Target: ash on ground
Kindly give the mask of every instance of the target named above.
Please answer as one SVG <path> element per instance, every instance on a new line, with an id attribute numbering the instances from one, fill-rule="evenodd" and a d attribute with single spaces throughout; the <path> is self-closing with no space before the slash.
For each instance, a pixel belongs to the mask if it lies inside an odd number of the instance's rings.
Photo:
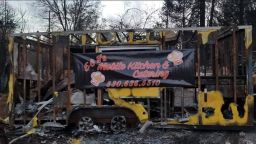
<path id="1" fill-rule="evenodd" d="M 151 128 L 146 130 L 143 134 L 140 133 L 136 130 L 128 130 L 125 132 L 116 134 L 112 133 L 85 133 L 77 135 L 76 138 L 81 140 L 81 144 L 141 144 L 199 144 L 256 144 L 256 134 L 255 130 L 251 131 L 194 131 L 184 130 L 162 129 L 155 129 Z M 75 139 L 75 137 L 62 131 L 57 132 L 55 131 L 47 131 L 49 132 L 44 132 L 37 134 L 32 135 L 28 137 L 21 139 L 15 142 L 15 144 L 68 144 L 72 143 L 71 141 Z"/>

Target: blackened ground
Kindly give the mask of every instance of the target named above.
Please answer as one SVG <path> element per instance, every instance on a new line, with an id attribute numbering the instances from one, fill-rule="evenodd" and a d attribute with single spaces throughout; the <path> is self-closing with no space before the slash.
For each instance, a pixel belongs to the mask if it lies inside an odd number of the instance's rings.
<path id="1" fill-rule="evenodd" d="M 7 137 L 6 137 L 4 129 L 0 127 L 0 144 L 7 144 L 8 142 L 7 141 Z"/>
<path id="2" fill-rule="evenodd" d="M 256 143 L 256 130 L 246 131 L 199 131 L 179 130 L 175 130 L 167 129 L 169 130 L 151 129 L 147 129 L 145 133 L 141 134 L 136 130 L 130 130 L 123 133 L 116 134 L 110 133 L 105 134 L 101 133 L 93 134 L 82 134 L 78 137 L 82 140 L 81 144 L 140 144 L 197 144 L 252 144 Z M 16 144 L 41 144 L 39 143 L 46 144 L 69 144 L 73 137 L 69 134 L 65 134 L 62 132 L 57 132 L 52 131 L 43 133 L 40 137 L 39 135 L 34 135 L 23 139 L 16 142 Z"/>

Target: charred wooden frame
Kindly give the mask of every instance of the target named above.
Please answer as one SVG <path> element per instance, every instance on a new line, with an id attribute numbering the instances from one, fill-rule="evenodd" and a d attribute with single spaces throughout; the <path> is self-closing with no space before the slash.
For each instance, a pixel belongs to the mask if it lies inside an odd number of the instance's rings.
<path id="1" fill-rule="evenodd" d="M 28 63 L 27 45 L 30 44 L 36 52 L 36 66 L 37 78 L 32 80 L 36 82 L 37 100 L 42 101 L 45 93 L 42 89 L 50 83 L 52 93 L 59 91 L 56 84 L 61 80 L 55 76 L 59 74 L 62 80 L 67 78 L 67 92 L 68 100 L 66 105 L 66 109 L 71 110 L 71 106 L 70 99 L 73 86 L 72 77 L 72 57 L 73 47 L 78 49 L 85 54 L 89 48 L 92 52 L 98 52 L 97 49 L 100 46 L 108 46 L 137 45 L 143 46 L 152 45 L 158 45 L 163 50 L 169 49 L 171 41 L 166 41 L 166 33 L 172 31 L 179 33 L 179 31 L 188 31 L 192 33 L 192 36 L 183 44 L 183 48 L 187 48 L 192 45 L 196 52 L 196 66 L 195 77 L 197 81 L 195 87 L 192 87 L 198 92 L 204 89 L 213 90 L 219 90 L 224 87 L 231 88 L 232 94 L 232 101 L 239 103 L 241 97 L 244 97 L 249 94 L 253 94 L 252 75 L 252 47 L 245 48 L 243 40 L 245 33 L 244 29 L 251 29 L 251 26 L 239 26 L 224 28 L 220 27 L 184 28 L 162 29 L 152 29 L 116 30 L 100 30 L 56 32 L 46 33 L 27 33 L 13 34 L 14 39 L 14 43 L 18 44 L 18 48 L 19 54 L 18 58 L 21 65 L 18 65 L 18 72 L 15 76 L 22 82 L 23 88 L 23 97 L 25 101 L 29 98 L 27 91 L 28 88 L 25 69 Z M 171 96 L 170 88 L 164 88 L 160 101 L 160 113 L 161 121 L 170 117 L 171 113 L 177 112 L 177 110 L 174 106 Z M 143 33 L 149 37 L 144 41 L 136 41 L 133 36 L 135 32 Z M 60 35 L 67 38 L 69 42 L 62 47 L 58 47 L 55 46 L 60 38 Z M 211 38 L 208 34 L 206 39 L 211 39 L 211 42 L 208 41 L 204 43 L 202 33 L 209 30 L 213 30 Z M 102 90 L 97 90 L 98 98 L 97 104 L 102 106 Z M 179 111 L 180 109 L 183 116 L 185 110 L 184 101 L 183 95 Z M 115 38 L 115 42 L 112 42 L 104 33 L 111 33 Z M 63 53 L 62 57 L 55 56 L 57 52 L 57 48 L 63 49 Z M 98 38 L 103 38 L 104 42 L 109 40 L 108 44 L 99 42 Z M 66 67 L 61 70 L 55 68 L 60 65 L 64 66 L 66 64 Z M 86 42 L 81 43 L 82 36 L 85 36 Z M 238 86 L 242 87 L 242 95 L 238 89 L 237 91 Z M 154 34 L 160 36 L 160 39 L 153 36 Z M 67 56 L 67 61 L 65 62 L 64 57 Z M 121 35 L 125 35 L 124 39 L 122 39 Z M 46 60 L 42 61 L 42 57 L 46 58 Z M 225 97 L 231 97 L 228 93 Z M 231 55 L 232 53 L 232 58 L 227 58 Z M 47 66 L 42 67 L 42 63 Z M 45 77 L 46 78 L 41 80 L 41 77 Z M 148 104 L 152 107 L 149 100 Z M 210 54 L 210 58 L 206 57 Z M 207 72 L 209 68 L 211 72 Z M 64 73 L 66 69 L 68 73 Z"/>

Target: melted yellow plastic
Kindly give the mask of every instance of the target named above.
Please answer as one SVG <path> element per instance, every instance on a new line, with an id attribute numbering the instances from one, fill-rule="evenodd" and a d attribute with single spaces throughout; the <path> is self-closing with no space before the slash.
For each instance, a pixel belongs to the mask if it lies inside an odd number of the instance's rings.
<path id="1" fill-rule="evenodd" d="M 7 101 L 9 113 L 11 111 L 13 102 L 14 86 L 14 76 L 13 71 L 11 71 L 9 76 L 8 87 L 8 96 Z M 13 38 L 9 38 L 8 50 L 11 61 L 12 64 L 12 60 L 13 46 Z"/>
<path id="2" fill-rule="evenodd" d="M 7 102 L 9 110 L 9 113 L 11 111 L 13 102 L 13 95 L 14 91 L 13 93 L 14 86 L 13 81 L 14 81 L 14 77 L 13 74 L 11 74 L 9 75 L 8 88 L 8 95 Z"/>
<path id="3" fill-rule="evenodd" d="M 217 30 L 210 30 L 212 29 L 205 31 L 201 31 L 198 33 L 202 35 L 202 44 L 206 44 L 208 41 L 209 34 L 216 31 Z"/>
<path id="4" fill-rule="evenodd" d="M 133 88 L 131 89 L 132 93 L 132 96 L 139 98 L 140 97 L 151 97 L 149 98 L 154 97 L 158 97 L 160 94 L 160 88 L 156 87 L 150 87 L 146 88 Z"/>
<path id="5" fill-rule="evenodd" d="M 27 132 L 28 135 L 34 134 L 36 131 L 37 130 L 33 128 L 28 131 Z"/>
<path id="6" fill-rule="evenodd" d="M 81 40 L 82 45 L 86 45 L 87 38 L 86 35 L 82 35 Z"/>
<path id="7" fill-rule="evenodd" d="M 246 28 L 245 31 L 245 44 L 247 50 L 251 45 L 252 43 L 252 28 Z"/>
<path id="8" fill-rule="evenodd" d="M 34 128 L 38 127 L 38 118 L 39 117 L 35 116 L 32 121 L 33 127 Z"/>
<path id="9" fill-rule="evenodd" d="M 205 100 L 205 94 L 201 92 L 198 96 L 198 113 L 189 117 L 187 122 L 183 123 L 177 121 L 179 120 L 170 120 L 166 123 L 171 124 L 179 124 L 196 125 L 200 124 L 205 125 L 219 125 L 223 126 L 234 125 L 245 125 L 249 124 L 249 108 L 253 106 L 254 104 L 254 100 L 253 96 L 248 96 L 246 97 L 246 101 L 244 105 L 244 114 L 241 118 L 239 115 L 238 108 L 237 110 L 237 105 L 234 103 L 230 103 L 229 107 L 231 110 L 233 115 L 232 119 L 225 119 L 221 111 L 221 108 L 224 103 L 223 97 L 221 93 L 217 91 L 212 91 L 207 93 L 207 97 Z M 207 117 L 205 112 L 204 114 L 203 109 L 204 108 L 213 108 L 215 112 L 211 115 Z"/>
<path id="10" fill-rule="evenodd" d="M 72 138 L 70 142 L 70 144 L 80 144 L 81 142 L 80 138 Z"/>
<path id="11" fill-rule="evenodd" d="M 116 105 L 123 107 L 125 107 L 133 111 L 136 115 L 140 122 L 144 123 L 145 122 L 148 120 L 148 114 L 146 110 L 145 109 L 142 104 L 137 104 L 133 102 L 127 102 L 120 98 L 120 97 L 124 97 L 132 95 L 131 94 L 131 89 L 127 88 L 123 88 L 125 89 L 108 89 L 109 96 L 111 100 L 113 100 Z"/>

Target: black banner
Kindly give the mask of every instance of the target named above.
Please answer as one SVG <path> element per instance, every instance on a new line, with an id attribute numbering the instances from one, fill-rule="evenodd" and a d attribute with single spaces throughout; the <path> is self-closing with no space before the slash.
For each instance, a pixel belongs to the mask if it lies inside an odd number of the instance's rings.
<path id="1" fill-rule="evenodd" d="M 117 52 L 97 53 L 79 54 L 73 54 L 74 61 L 75 83 L 77 88 L 102 88 L 111 87 L 115 88 L 134 87 L 175 87 L 177 86 L 190 87 L 195 85 L 194 57 L 194 51 L 191 49 L 186 49 L 184 50 L 153 51 Z"/>

